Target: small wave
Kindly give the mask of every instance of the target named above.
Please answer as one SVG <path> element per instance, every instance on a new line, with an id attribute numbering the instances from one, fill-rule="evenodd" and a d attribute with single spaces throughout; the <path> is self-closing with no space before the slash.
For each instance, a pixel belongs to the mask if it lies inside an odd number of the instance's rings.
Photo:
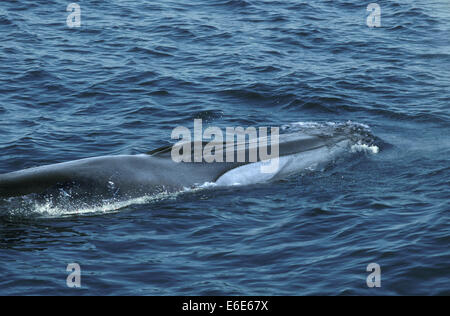
<path id="1" fill-rule="evenodd" d="M 252 6 L 250 5 L 252 4 L 248 1 L 242 0 L 230 0 L 226 1 L 217 1 L 212 4 L 214 6 L 220 6 L 236 8 L 244 8 Z"/>
<path id="2" fill-rule="evenodd" d="M 208 123 L 221 118 L 223 117 L 223 111 L 221 110 L 204 110 L 206 111 L 202 111 L 195 113 L 193 113 L 192 116 L 195 119 L 201 119 L 206 123 Z"/>
<path id="3" fill-rule="evenodd" d="M 150 48 L 138 47 L 136 46 L 128 50 L 128 52 L 135 53 L 141 53 L 147 55 L 152 55 L 158 57 L 173 57 L 173 55 L 169 53 L 151 49 Z"/>
<path id="4" fill-rule="evenodd" d="M 10 20 L 5 16 L 0 15 L 0 25 L 5 26 L 9 25 L 13 25 L 13 22 Z"/>
<path id="5" fill-rule="evenodd" d="M 38 80 L 40 81 L 57 82 L 61 82 L 62 80 L 61 78 L 43 69 L 31 69 L 25 73 L 20 75 L 20 77 L 14 79 L 14 80 L 21 81 L 32 81 L 34 82 Z"/>

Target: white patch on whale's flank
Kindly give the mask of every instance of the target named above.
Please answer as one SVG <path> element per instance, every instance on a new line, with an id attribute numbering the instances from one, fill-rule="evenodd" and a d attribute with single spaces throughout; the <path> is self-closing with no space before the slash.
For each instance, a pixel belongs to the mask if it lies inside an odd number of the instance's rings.
<path id="1" fill-rule="evenodd" d="M 260 162 L 249 164 L 230 170 L 220 177 L 216 182 L 217 185 L 221 186 L 244 185 L 267 182 L 289 176 L 304 171 L 314 171 L 323 168 L 341 154 L 349 150 L 349 140 L 345 140 L 329 147 L 322 147 L 301 153 L 279 157 L 279 165 L 278 172 L 271 174 L 261 172 L 260 165 L 266 162 Z"/>

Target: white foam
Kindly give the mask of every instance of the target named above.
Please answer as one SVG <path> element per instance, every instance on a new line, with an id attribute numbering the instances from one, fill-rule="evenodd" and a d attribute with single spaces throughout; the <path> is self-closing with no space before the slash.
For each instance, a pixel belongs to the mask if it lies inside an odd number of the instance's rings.
<path id="1" fill-rule="evenodd" d="M 306 121 L 302 121 L 286 124 L 282 126 L 281 127 L 282 130 L 290 129 L 291 128 L 310 129 L 331 128 L 341 126 L 355 127 L 359 127 L 363 129 L 370 130 L 370 128 L 368 125 L 361 123 L 354 122 L 349 120 L 350 121 L 344 122 L 346 123 L 338 122 L 320 122 Z"/>
<path id="2" fill-rule="evenodd" d="M 120 210 L 132 205 L 142 205 L 164 199 L 174 198 L 178 195 L 189 190 L 188 189 L 176 192 L 163 192 L 151 195 L 145 195 L 141 197 L 132 198 L 124 200 L 101 200 L 91 205 L 88 203 L 80 203 L 76 201 L 64 204 L 62 203 L 55 203 L 50 200 L 42 202 L 31 199 L 22 201 L 19 206 L 11 207 L 9 213 L 12 215 L 24 216 L 35 215 L 46 218 L 54 218 L 89 215 L 106 214 L 118 212 Z"/>
<path id="3" fill-rule="evenodd" d="M 29 201 L 27 209 L 28 209 L 28 213 L 34 214 L 46 218 L 55 218 L 77 216 L 85 216 L 103 214 L 109 214 L 116 213 L 123 209 L 133 205 L 143 205 L 162 200 L 173 199 L 177 198 L 179 195 L 191 192 L 195 192 L 217 186 L 217 183 L 206 182 L 206 183 L 190 188 L 185 188 L 179 191 L 171 192 L 161 192 L 156 194 L 146 195 L 139 197 L 122 200 L 106 200 L 98 202 L 97 205 L 75 205 L 77 206 L 56 204 L 50 201 L 43 202 Z M 18 209 L 17 212 L 11 211 L 11 214 L 17 213 L 17 215 L 24 214 L 23 209 Z"/>
<path id="4" fill-rule="evenodd" d="M 360 152 L 364 152 L 374 154 L 378 154 L 379 152 L 379 147 L 375 145 L 372 145 L 370 146 L 361 142 L 358 142 L 358 143 L 351 146 L 351 152 L 353 153 Z"/>

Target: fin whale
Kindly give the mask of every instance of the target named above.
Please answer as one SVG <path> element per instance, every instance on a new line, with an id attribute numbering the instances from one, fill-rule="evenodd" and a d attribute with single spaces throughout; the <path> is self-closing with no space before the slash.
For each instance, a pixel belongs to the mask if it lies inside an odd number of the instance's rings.
<path id="1" fill-rule="evenodd" d="M 175 191 L 208 183 L 220 185 L 247 184 L 274 180 L 328 163 L 341 153 L 347 151 L 353 145 L 363 141 L 369 144 L 373 143 L 373 137 L 366 126 L 354 123 L 330 124 L 308 126 L 302 125 L 291 125 L 282 127 L 279 137 L 279 153 L 280 165 L 276 173 L 262 174 L 256 166 L 264 163 L 259 156 L 256 162 L 175 162 L 171 157 L 171 146 L 162 147 L 145 154 L 95 157 L 45 166 L 32 168 L 0 175 L 0 198 L 6 198 L 68 190 L 80 194 L 89 194 L 93 196 L 102 196 L 106 194 L 120 194 L 128 196 L 135 196 L 155 190 Z M 245 150 L 247 155 L 251 147 L 247 146 Z"/>

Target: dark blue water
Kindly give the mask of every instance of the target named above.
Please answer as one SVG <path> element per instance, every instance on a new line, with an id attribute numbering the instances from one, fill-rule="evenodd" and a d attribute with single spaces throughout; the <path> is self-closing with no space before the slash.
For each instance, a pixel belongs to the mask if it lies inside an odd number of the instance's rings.
<path id="1" fill-rule="evenodd" d="M 450 5 L 447 0 L 381 1 L 381 28 L 369 28 L 366 24 L 368 2 L 340 0 L 316 1 L 195 0 L 191 1 L 81 1 L 81 28 L 69 28 L 66 24 L 68 1 L 2 1 L 0 7 L 0 173 L 59 162 L 102 155 L 137 154 L 169 143 L 171 130 L 179 125 L 192 126 L 195 117 L 213 126 L 275 126 L 298 121 L 344 122 L 349 120 L 369 125 L 382 143 L 379 155 L 360 154 L 321 171 L 295 176 L 278 182 L 240 187 L 201 190 L 114 205 L 80 206 L 79 212 L 67 213 L 48 204 L 25 210 L 0 201 L 0 294 L 11 294 L 268 295 L 342 294 L 353 295 L 411 294 L 450 295 L 450 205 Z M 82 289 L 71 289 L 66 286 L 66 265 L 79 262 L 82 272 Z M 376 262 L 381 268 L 381 288 L 367 288 L 367 264 Z"/>

